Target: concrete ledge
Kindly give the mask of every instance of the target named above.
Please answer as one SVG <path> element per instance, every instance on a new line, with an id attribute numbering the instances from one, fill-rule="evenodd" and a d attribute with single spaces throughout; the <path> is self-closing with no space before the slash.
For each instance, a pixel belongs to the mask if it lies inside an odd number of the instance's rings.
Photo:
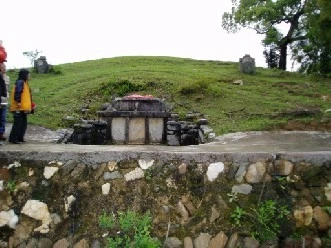
<path id="1" fill-rule="evenodd" d="M 240 164 L 245 163 L 253 163 L 259 161 L 270 161 L 282 159 L 298 162 L 302 161 L 314 164 L 331 164 L 331 151 L 295 152 L 262 152 L 252 151 L 248 152 L 238 151 L 233 152 L 209 150 L 210 146 L 194 146 L 180 147 L 158 146 L 145 145 L 139 146 L 135 145 L 127 146 L 116 145 L 108 146 L 88 145 L 90 146 L 66 144 L 26 144 L 22 145 L 5 145 L 0 148 L 0 159 L 5 159 L 11 162 L 15 160 L 27 160 L 50 161 L 54 160 L 64 162 L 71 160 L 79 161 L 92 166 L 103 162 L 129 160 L 132 159 L 143 159 L 148 160 L 152 159 L 166 162 L 175 160 L 179 160 L 185 162 L 215 162 L 219 161 L 236 163 Z"/>

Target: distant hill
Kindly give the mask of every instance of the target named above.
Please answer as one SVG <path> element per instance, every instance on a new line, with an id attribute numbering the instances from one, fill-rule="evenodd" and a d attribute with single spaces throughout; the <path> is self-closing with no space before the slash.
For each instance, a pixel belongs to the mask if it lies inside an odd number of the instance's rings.
<path id="1" fill-rule="evenodd" d="M 102 104 L 111 101 L 114 97 L 132 93 L 152 95 L 166 101 L 172 109 L 172 112 L 177 112 L 181 116 L 185 116 L 187 112 L 193 111 L 201 113 L 209 122 L 209 126 L 219 135 L 226 133 L 243 131 L 276 130 L 282 129 L 291 130 L 326 130 L 331 131 L 331 112 L 325 110 L 331 109 L 331 80 L 327 78 L 307 76 L 296 73 L 262 68 L 257 68 L 255 76 L 239 73 L 239 63 L 230 62 L 197 60 L 171 57 L 117 57 L 104 59 L 58 65 L 54 66 L 53 71 L 48 74 L 32 74 L 30 81 L 34 100 L 37 104 L 37 109 L 34 115 L 29 116 L 29 122 L 38 125 L 53 129 L 65 127 L 70 124 L 62 120 L 67 116 L 91 119 L 97 118 L 95 114 Z M 18 70 L 8 70 L 12 86 L 16 80 Z M 81 110 L 84 105 L 89 106 L 90 110 L 87 114 L 83 115 Z M 8 120 L 12 118 L 9 113 Z"/>

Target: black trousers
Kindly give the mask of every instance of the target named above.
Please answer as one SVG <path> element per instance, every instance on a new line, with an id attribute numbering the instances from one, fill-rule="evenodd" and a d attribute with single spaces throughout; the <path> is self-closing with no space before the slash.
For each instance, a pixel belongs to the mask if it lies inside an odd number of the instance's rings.
<path id="1" fill-rule="evenodd" d="M 16 111 L 13 115 L 14 119 L 13 125 L 9 136 L 9 141 L 22 141 L 24 140 L 24 136 L 27 128 L 27 113 L 21 112 L 16 113 Z"/>

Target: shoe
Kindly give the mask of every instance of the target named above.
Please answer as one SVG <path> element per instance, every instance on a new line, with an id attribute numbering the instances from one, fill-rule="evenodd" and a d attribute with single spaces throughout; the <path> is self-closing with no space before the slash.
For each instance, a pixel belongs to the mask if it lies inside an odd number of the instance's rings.
<path id="1" fill-rule="evenodd" d="M 15 140 L 9 140 L 10 143 L 15 144 L 21 144 L 21 143 Z"/>
<path id="2" fill-rule="evenodd" d="M 21 143 L 27 142 L 23 139 L 18 139 L 18 142 L 23 142 Z"/>

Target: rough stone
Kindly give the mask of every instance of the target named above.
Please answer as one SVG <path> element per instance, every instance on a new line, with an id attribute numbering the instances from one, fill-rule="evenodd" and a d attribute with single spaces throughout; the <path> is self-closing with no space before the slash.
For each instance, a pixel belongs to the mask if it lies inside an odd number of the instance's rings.
<path id="1" fill-rule="evenodd" d="M 326 188 L 325 186 L 324 188 L 325 192 L 325 197 L 326 195 L 327 201 L 329 201 L 330 203 L 331 199 L 331 183 L 328 183 Z"/>
<path id="2" fill-rule="evenodd" d="M 242 183 L 243 180 L 246 172 L 246 167 L 248 167 L 244 164 L 241 164 L 238 169 L 235 175 L 235 178 L 238 183 Z"/>
<path id="3" fill-rule="evenodd" d="M 323 210 L 320 206 L 318 206 L 314 208 L 313 213 L 313 218 L 318 224 L 318 229 L 322 231 L 324 231 L 331 227 L 331 219 L 327 212 Z"/>
<path id="4" fill-rule="evenodd" d="M 185 195 L 186 196 L 182 196 L 181 201 L 184 205 L 187 210 L 192 217 L 195 213 L 196 211 L 196 209 L 189 196 Z"/>
<path id="5" fill-rule="evenodd" d="M 108 195 L 110 190 L 110 183 L 105 183 L 107 184 L 103 184 L 102 187 L 102 194 L 104 195 Z"/>
<path id="6" fill-rule="evenodd" d="M 44 168 L 44 174 L 43 174 L 46 179 L 50 179 L 59 169 L 58 167 L 52 167 L 48 166 Z"/>
<path id="7" fill-rule="evenodd" d="M 278 175 L 282 176 L 286 176 L 290 175 L 293 171 L 294 167 L 294 164 L 291 162 L 286 160 L 282 160 L 280 161 L 276 161 L 275 164 L 275 170 Z"/>
<path id="8" fill-rule="evenodd" d="M 31 238 L 27 244 L 26 248 L 52 248 L 53 246 L 53 245 L 52 241 L 48 238 L 40 238 L 39 240 L 35 238 Z"/>
<path id="9" fill-rule="evenodd" d="M 30 239 L 26 246 L 26 248 L 34 248 L 38 247 L 38 240 L 35 238 L 31 238 L 33 239 Z"/>
<path id="10" fill-rule="evenodd" d="M 81 163 L 76 166 L 75 167 L 71 173 L 71 175 L 73 178 L 77 178 L 83 173 L 85 169 L 85 165 Z"/>
<path id="11" fill-rule="evenodd" d="M 103 163 L 95 169 L 98 171 L 96 171 L 95 175 L 94 179 L 95 177 L 95 180 L 98 180 L 100 178 L 104 171 L 107 166 L 107 164 L 105 163 Z"/>
<path id="12" fill-rule="evenodd" d="M 108 165 L 107 166 L 109 171 L 115 171 L 113 170 L 117 169 L 117 162 L 113 161 L 108 162 Z"/>
<path id="13" fill-rule="evenodd" d="M 211 210 L 211 215 L 210 220 L 211 224 L 213 222 L 220 217 L 220 214 L 215 207 L 214 205 Z"/>
<path id="14" fill-rule="evenodd" d="M 193 242 L 191 238 L 192 237 L 185 237 L 184 240 L 184 248 L 193 248 Z"/>
<path id="15" fill-rule="evenodd" d="M 70 244 L 66 238 L 63 238 L 59 240 L 53 245 L 53 248 L 69 248 L 70 246 Z"/>
<path id="16" fill-rule="evenodd" d="M 217 178 L 220 173 L 224 171 L 224 164 L 222 162 L 218 162 L 216 163 L 212 163 L 208 166 L 207 175 L 209 181 L 213 181 Z"/>
<path id="17" fill-rule="evenodd" d="M 68 160 L 70 161 L 66 162 L 62 168 L 62 174 L 65 175 L 69 174 L 74 168 L 77 164 L 78 163 L 73 160 Z"/>
<path id="18" fill-rule="evenodd" d="M 181 163 L 178 168 L 179 174 L 185 174 L 187 170 L 187 164 L 183 163 Z"/>
<path id="19" fill-rule="evenodd" d="M 13 247 L 16 247 L 24 242 L 28 240 L 28 239 L 31 235 L 33 230 L 33 226 L 27 223 L 20 223 L 22 224 L 18 224 L 15 230 L 12 242 L 13 242 Z"/>
<path id="20" fill-rule="evenodd" d="M 245 239 L 244 237 L 244 248 L 258 248 L 259 246 L 259 242 L 256 240 L 250 237 L 246 237 Z"/>
<path id="21" fill-rule="evenodd" d="M 315 237 L 314 239 L 313 237 L 312 244 L 312 248 L 321 248 L 322 246 L 322 241 L 319 237 Z"/>
<path id="22" fill-rule="evenodd" d="M 236 248 L 237 246 L 238 236 L 238 232 L 237 234 L 236 232 L 232 234 L 229 239 L 227 243 L 226 248 Z"/>
<path id="23" fill-rule="evenodd" d="M 294 217 L 296 224 L 297 227 L 308 226 L 311 224 L 313 215 L 313 210 L 311 206 L 307 206 L 299 209 L 296 209 L 294 212 Z"/>
<path id="24" fill-rule="evenodd" d="M 76 200 L 75 196 L 71 195 L 66 198 L 65 199 L 65 212 L 66 212 L 68 213 L 71 207 L 71 206 Z"/>
<path id="25" fill-rule="evenodd" d="M 11 228 L 14 229 L 15 229 L 16 225 L 18 221 L 18 217 L 14 212 L 13 210 L 8 210 L 10 211 L 1 211 L 0 214 L 0 227 L 7 225 Z"/>
<path id="26" fill-rule="evenodd" d="M 154 164 L 154 160 L 147 161 L 145 160 L 138 160 L 138 163 L 141 169 L 146 170 L 153 166 Z"/>
<path id="27" fill-rule="evenodd" d="M 206 233 L 202 233 L 196 238 L 195 238 L 193 242 L 194 246 L 195 247 L 204 248 L 208 248 L 210 241 L 212 237 L 210 234 Z"/>
<path id="28" fill-rule="evenodd" d="M 209 248 L 224 248 L 227 242 L 228 238 L 224 233 L 224 232 L 220 231 L 222 232 L 220 232 L 213 238 L 212 238 L 208 247 Z"/>
<path id="29" fill-rule="evenodd" d="M 37 200 L 28 200 L 21 211 L 21 213 L 22 213 L 28 216 L 37 220 L 41 220 L 44 223 L 49 223 L 50 221 L 50 214 L 48 210 L 48 208 L 46 204 Z"/>
<path id="30" fill-rule="evenodd" d="M 250 165 L 249 166 L 245 175 L 245 178 L 248 183 L 257 183 L 262 182 L 263 179 L 266 172 L 266 164 L 261 162 L 258 162 Z"/>
<path id="31" fill-rule="evenodd" d="M 165 240 L 164 244 L 164 248 L 180 248 L 182 247 L 182 243 L 178 238 L 174 237 L 169 237 L 169 238 Z"/>
<path id="32" fill-rule="evenodd" d="M 119 179 L 123 178 L 123 175 L 118 172 L 119 171 L 116 171 L 112 172 L 105 172 L 103 176 L 104 180 L 108 180 Z"/>
<path id="33" fill-rule="evenodd" d="M 40 238 L 38 242 L 37 248 L 52 248 L 53 244 L 54 243 L 50 240 L 52 239 L 46 238 Z"/>
<path id="34" fill-rule="evenodd" d="M 246 194 L 246 195 L 251 193 L 253 187 L 251 185 L 247 184 L 242 184 L 240 185 L 234 185 L 232 188 L 232 192 L 235 193 Z"/>
<path id="35" fill-rule="evenodd" d="M 93 243 L 91 248 L 101 248 L 101 244 L 99 240 L 95 240 Z"/>
<path id="36" fill-rule="evenodd" d="M 144 178 L 144 171 L 140 168 L 136 168 L 136 169 L 124 175 L 125 180 L 127 181 L 131 181 L 136 180 L 142 178 Z"/>
<path id="37" fill-rule="evenodd" d="M 180 201 L 179 200 L 177 207 L 178 205 L 178 210 L 181 214 L 182 217 L 181 222 L 182 224 L 186 223 L 189 219 L 189 214 L 183 203 Z"/>
<path id="38" fill-rule="evenodd" d="M 89 248 L 89 242 L 85 239 L 81 239 L 80 241 L 73 246 L 73 248 Z"/>
<path id="39" fill-rule="evenodd" d="M 0 180 L 8 181 L 10 177 L 10 171 L 6 168 L 0 168 Z"/>

